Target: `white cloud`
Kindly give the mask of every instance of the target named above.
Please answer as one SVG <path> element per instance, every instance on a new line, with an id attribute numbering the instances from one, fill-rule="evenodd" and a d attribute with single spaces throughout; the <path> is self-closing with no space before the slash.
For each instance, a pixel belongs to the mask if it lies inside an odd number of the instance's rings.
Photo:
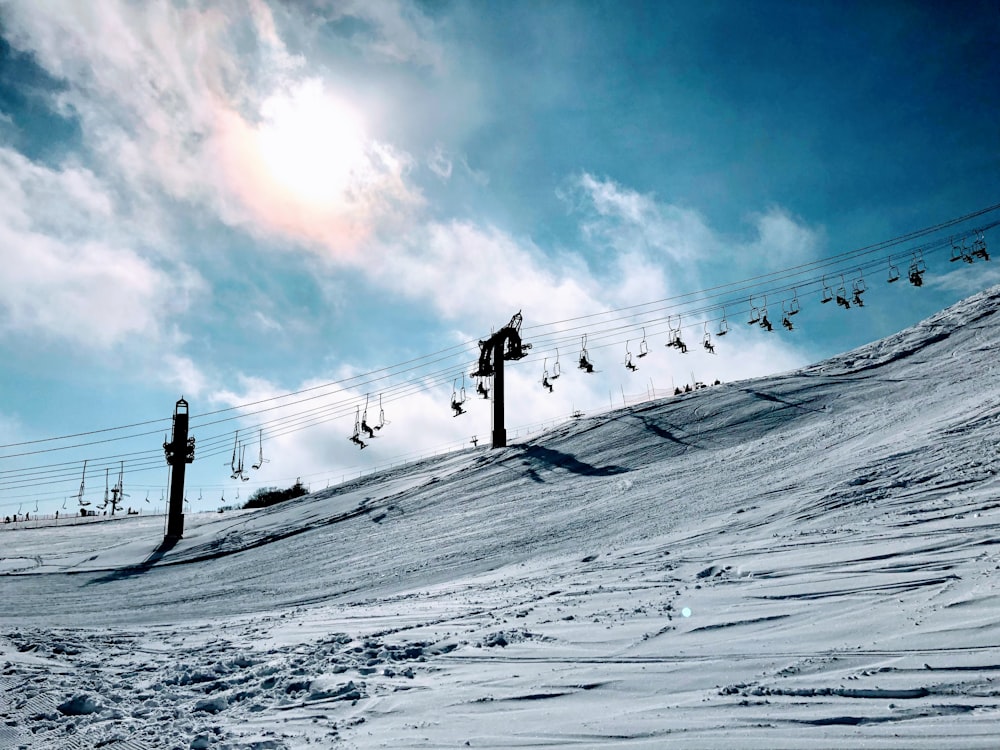
<path id="1" fill-rule="evenodd" d="M 808 227 L 795 219 L 786 211 L 779 207 L 773 207 L 764 212 L 751 214 L 749 218 L 757 233 L 757 238 L 743 245 L 742 252 L 755 259 L 761 269 L 785 268 L 808 262 L 817 258 L 824 238 L 822 230 Z"/>
<path id="2" fill-rule="evenodd" d="M 2 329 L 67 340 L 83 347 L 108 348 L 131 335 L 158 338 L 169 329 L 165 322 L 169 314 L 186 309 L 188 297 L 202 282 L 189 268 L 166 270 L 126 243 L 128 219 L 117 214 L 112 197 L 93 173 L 76 166 L 54 169 L 34 164 L 15 152 L 0 147 L 0 257 L 2 264 L 0 306 L 4 311 Z"/>
<path id="3" fill-rule="evenodd" d="M 331 18 L 349 17 L 365 21 L 371 25 L 367 33 L 360 32 L 354 36 L 360 48 L 366 54 L 400 63 L 411 63 L 439 70 L 443 68 L 445 56 L 443 47 L 435 41 L 436 32 L 432 20 L 422 13 L 415 4 L 398 0 L 381 0 L 377 3 L 364 0 L 344 0 L 335 4 L 329 12 Z"/>
<path id="4" fill-rule="evenodd" d="M 719 249 L 718 240 L 706 224 L 703 217 L 696 211 L 658 202 L 654 196 L 631 190 L 609 179 L 599 179 L 585 172 L 572 182 L 570 190 L 561 192 L 561 196 L 581 214 L 581 228 L 585 237 L 596 246 L 605 247 L 619 254 L 639 253 L 677 264 L 687 263 Z"/>
<path id="5" fill-rule="evenodd" d="M 447 181 L 452 176 L 453 164 L 451 159 L 440 144 L 437 144 L 427 159 L 427 164 L 433 173 L 443 180 Z"/>
<path id="6" fill-rule="evenodd" d="M 932 274 L 926 277 L 925 284 L 930 287 L 962 296 L 970 296 L 992 285 L 1000 283 L 1000 268 L 990 265 L 981 267 L 978 262 L 972 265 L 962 263 L 959 267 L 942 274 Z M 907 268 L 900 269 L 905 273 Z"/>

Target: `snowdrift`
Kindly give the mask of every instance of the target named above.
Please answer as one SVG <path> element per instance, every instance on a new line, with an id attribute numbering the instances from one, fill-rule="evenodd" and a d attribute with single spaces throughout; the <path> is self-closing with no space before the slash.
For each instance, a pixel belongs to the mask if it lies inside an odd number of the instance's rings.
<path id="1" fill-rule="evenodd" d="M 145 519 L 59 530 L 33 529 L 0 533 L 0 715 L 0 747 L 273 747 L 525 747 L 998 747 L 1000 694 L 1000 501 L 998 497 L 1000 386 L 992 376 L 1000 337 L 1000 286 L 973 296 L 906 331 L 796 372 L 735 383 L 582 419 L 503 450 L 473 450 L 416 463 L 252 513 L 189 518 L 185 538 L 173 548 L 161 547 L 162 527 Z"/>

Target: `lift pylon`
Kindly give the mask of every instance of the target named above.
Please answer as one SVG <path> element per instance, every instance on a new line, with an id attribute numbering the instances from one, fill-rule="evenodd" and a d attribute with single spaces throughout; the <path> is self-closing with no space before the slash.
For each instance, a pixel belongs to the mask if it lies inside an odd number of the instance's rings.
<path id="1" fill-rule="evenodd" d="M 511 318 L 509 323 L 486 340 L 479 341 L 480 355 L 476 371 L 470 374 L 474 377 L 493 377 L 493 415 L 492 448 L 504 447 L 508 444 L 504 422 L 504 387 L 503 362 L 523 359 L 532 345 L 523 343 L 520 336 L 520 330 L 522 323 L 522 316 L 520 311 Z"/>

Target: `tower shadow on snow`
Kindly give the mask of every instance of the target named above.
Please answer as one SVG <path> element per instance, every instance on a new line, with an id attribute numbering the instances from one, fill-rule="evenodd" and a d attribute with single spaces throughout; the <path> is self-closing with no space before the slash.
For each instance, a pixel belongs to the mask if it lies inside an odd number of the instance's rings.
<path id="1" fill-rule="evenodd" d="M 561 468 L 578 475 L 600 477 L 611 476 L 627 472 L 627 468 L 613 465 L 604 467 L 597 467 L 591 464 L 581 461 L 573 456 L 556 450 L 537 445 L 523 447 L 521 452 L 522 456 L 532 462 L 538 463 L 550 468 Z M 528 473 L 533 480 L 539 482 L 544 481 L 532 467 Z"/>
<path id="2" fill-rule="evenodd" d="M 129 566 L 108 573 L 90 581 L 85 585 L 102 584 L 134 577 L 146 573 L 176 545 L 179 539 L 174 537 L 167 537 L 159 545 L 147 558 L 137 565 Z"/>

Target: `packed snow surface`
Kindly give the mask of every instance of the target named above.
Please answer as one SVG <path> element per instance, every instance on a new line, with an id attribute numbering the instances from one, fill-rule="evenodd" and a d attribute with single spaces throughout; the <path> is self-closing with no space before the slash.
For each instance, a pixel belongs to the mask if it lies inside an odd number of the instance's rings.
<path id="1" fill-rule="evenodd" d="M 219 749 L 513 747 L 632 748 L 1000 748 L 1000 454 L 998 450 L 1000 297 L 999 287 L 981 293 L 896 336 L 793 373 L 725 385 L 579 420 L 524 443 L 494 451 L 481 448 L 413 464 L 258 511 L 188 517 L 184 539 L 162 546 L 162 519 L 134 517 L 86 526 L 0 530 L 0 748 Z"/>

